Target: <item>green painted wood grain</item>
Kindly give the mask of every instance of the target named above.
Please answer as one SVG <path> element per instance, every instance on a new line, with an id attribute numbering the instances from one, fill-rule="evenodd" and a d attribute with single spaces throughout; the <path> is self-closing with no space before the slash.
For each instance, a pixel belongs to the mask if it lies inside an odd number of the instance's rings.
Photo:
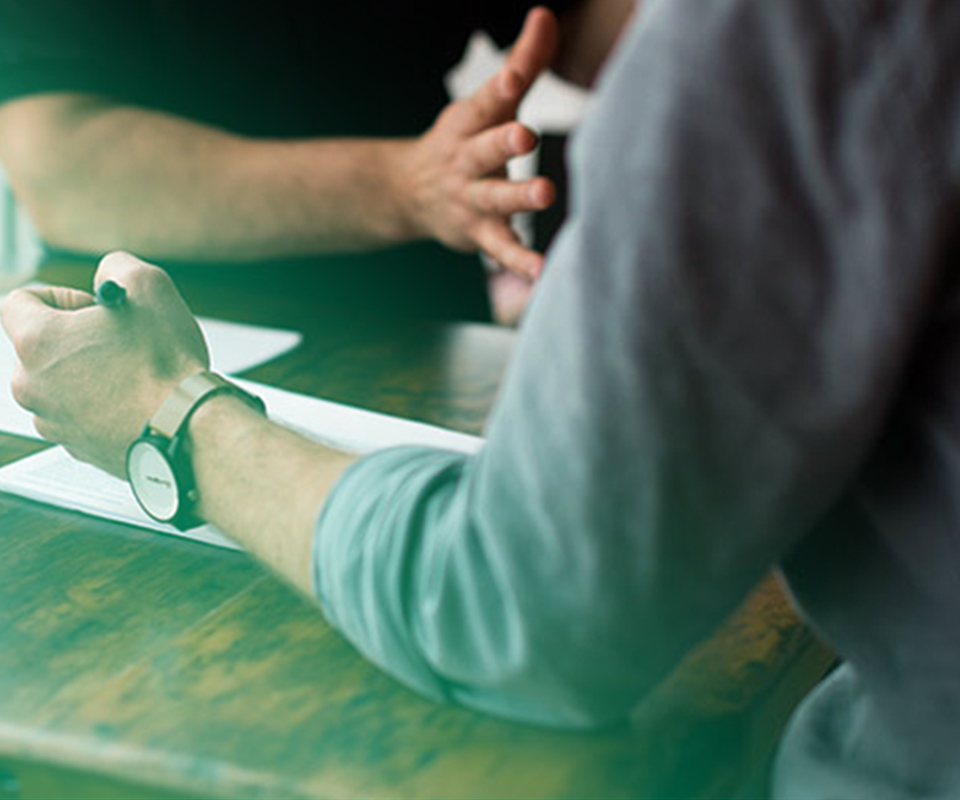
<path id="1" fill-rule="evenodd" d="M 775 583 L 766 582 L 720 634 L 691 656 L 638 710 L 632 725 L 594 734 L 564 734 L 515 725 L 422 700 L 367 663 L 323 621 L 316 609 L 244 556 L 0 496 L 0 760 L 27 766 L 35 796 L 98 797 L 157 796 L 268 798 L 441 797 L 626 797 L 678 793 L 691 796 L 727 795 L 770 752 L 789 709 L 825 669 L 830 657 L 798 621 Z M 430 324 L 396 320 L 315 318 L 308 305 L 289 306 L 200 286 L 184 288 L 197 312 L 296 327 L 307 332 L 302 348 L 251 373 L 250 378 L 472 433 L 481 432 L 510 352 L 514 334 L 487 326 Z M 90 266 L 53 266 L 43 277 L 76 286 L 89 285 Z M 0 464 L 37 449 L 37 443 L 0 435 Z"/>

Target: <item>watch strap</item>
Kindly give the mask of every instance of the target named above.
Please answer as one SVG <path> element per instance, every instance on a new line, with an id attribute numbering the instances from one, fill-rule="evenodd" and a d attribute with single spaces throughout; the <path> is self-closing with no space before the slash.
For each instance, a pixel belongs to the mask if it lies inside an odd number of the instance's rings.
<path id="1" fill-rule="evenodd" d="M 195 512 L 197 493 L 185 428 L 194 412 L 206 401 L 221 394 L 230 394 L 237 397 L 262 414 L 267 414 L 262 400 L 217 374 L 209 371 L 204 371 L 189 377 L 180 383 L 146 425 L 141 437 L 133 444 L 128 452 L 127 468 L 136 498 L 147 514 L 156 519 L 169 523 L 182 531 L 203 523 Z M 130 456 L 141 443 L 146 443 L 153 447 L 166 462 L 174 477 L 177 496 L 177 511 L 171 519 L 156 515 L 137 490 L 137 483 L 130 474 Z"/>
<path id="2" fill-rule="evenodd" d="M 175 388 L 149 422 L 149 429 L 171 440 L 175 440 L 193 414 L 201 404 L 215 396 L 222 394 L 230 394 L 236 396 L 261 413 L 266 413 L 263 401 L 216 373 L 206 370 L 185 379 Z"/>

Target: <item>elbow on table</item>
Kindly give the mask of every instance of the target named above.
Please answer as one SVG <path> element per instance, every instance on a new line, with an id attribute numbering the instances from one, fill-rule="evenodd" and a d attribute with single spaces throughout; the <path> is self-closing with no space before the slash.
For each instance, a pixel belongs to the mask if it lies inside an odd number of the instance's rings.
<path id="1" fill-rule="evenodd" d="M 38 196 L 28 189 L 15 192 L 18 201 L 25 211 L 39 237 L 45 245 L 56 250 L 88 255 L 96 255 L 112 250 L 130 249 L 105 236 L 99 236 L 91 227 L 75 223 L 64 203 L 52 198 Z"/>
<path id="2" fill-rule="evenodd" d="M 5 158 L 3 162 L 17 203 L 25 212 L 37 233 L 44 243 L 54 249 L 93 254 L 122 248 L 107 237 L 99 234 L 94 227 L 84 223 L 72 190 L 63 180 L 58 180 L 55 171 L 41 163 L 32 163 L 23 158 L 15 159 Z"/>
<path id="3" fill-rule="evenodd" d="M 43 241 L 53 248 L 91 254 L 114 249 L 129 249 L 128 243 L 118 240 L 116 225 L 108 225 L 102 211 L 111 205 L 96 189 L 98 175 L 88 148 L 81 146 L 83 125 L 97 118 L 108 105 L 96 98 L 71 94 L 43 94 L 11 100 L 0 105 L 0 159 L 17 201 L 26 213 Z"/>
<path id="4" fill-rule="evenodd" d="M 549 659 L 545 658 L 518 671 L 506 671 L 499 680 L 489 681 L 489 676 L 481 676 L 471 685 L 453 685 L 449 694 L 458 704 L 517 721 L 550 728 L 577 730 L 591 730 L 611 727 L 625 722 L 652 685 L 644 679 L 642 666 L 610 669 L 610 665 L 601 666 L 592 654 L 586 654 L 579 666 L 575 666 L 576 654 Z"/>
<path id="5" fill-rule="evenodd" d="M 665 670 L 655 668 L 654 661 L 662 667 L 666 660 L 653 658 L 658 649 L 643 640 L 643 630 L 626 617 L 610 625 L 598 624 L 585 607 L 576 617 L 562 613 L 547 621 L 533 611 L 488 601 L 487 608 L 499 606 L 504 613 L 491 613 L 463 618 L 459 600 L 419 605 L 419 612 L 408 610 L 403 617 L 417 620 L 404 634 L 385 622 L 383 607 L 376 604 L 360 609 L 351 605 L 348 617 L 331 620 L 369 658 L 407 686 L 435 701 L 444 701 L 503 718 L 549 728 L 582 730 L 608 727 L 625 721 Z"/>
<path id="6" fill-rule="evenodd" d="M 144 258 L 174 257 L 136 231 L 132 225 L 127 224 L 118 210 L 109 208 L 106 198 L 89 189 L 81 191 L 67 184 L 44 185 L 39 181 L 34 185 L 22 180 L 14 183 L 14 194 L 43 243 L 54 250 L 93 257 L 117 250 L 135 253 Z"/>
<path id="7" fill-rule="evenodd" d="M 478 640 L 497 643 L 496 647 L 467 654 L 462 652 L 455 662 L 424 652 L 435 673 L 447 685 L 447 694 L 459 704 L 511 719 L 547 727 L 578 730 L 604 728 L 622 723 L 668 670 L 673 660 L 629 617 L 606 625 L 584 608 L 580 615 L 562 615 L 549 622 L 537 618 L 536 614 L 517 614 L 515 626 L 503 624 L 498 638 L 490 631 L 475 632 Z"/>

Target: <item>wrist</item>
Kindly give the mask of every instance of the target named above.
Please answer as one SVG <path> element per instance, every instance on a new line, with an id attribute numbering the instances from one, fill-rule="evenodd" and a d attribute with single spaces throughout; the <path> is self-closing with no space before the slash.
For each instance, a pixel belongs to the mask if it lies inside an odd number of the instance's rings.
<path id="1" fill-rule="evenodd" d="M 204 370 L 187 377 L 180 382 L 150 419 L 142 433 L 129 448 L 126 459 L 126 472 L 136 498 L 145 512 L 158 521 L 171 524 L 183 530 L 200 524 L 202 520 L 198 500 L 198 485 L 193 464 L 194 460 L 193 420 L 219 398 L 228 396 L 244 405 L 257 416 L 265 417 L 265 410 L 262 401 L 219 375 Z"/>
<path id="2" fill-rule="evenodd" d="M 152 420 L 157 413 L 178 389 L 184 381 L 209 369 L 206 364 L 199 362 L 184 365 L 182 369 L 172 370 L 164 377 L 156 377 L 153 383 L 144 383 L 141 395 L 143 399 L 140 403 L 141 413 L 140 430 Z"/>
<path id="3" fill-rule="evenodd" d="M 420 152 L 423 144 L 421 138 L 398 139 L 390 142 L 381 173 L 384 177 L 387 197 L 392 198 L 392 207 L 389 215 L 394 221 L 396 232 L 396 240 L 402 242 L 430 238 L 431 232 L 425 221 L 426 217 L 424 210 L 426 205 L 419 178 L 423 171 L 420 162 Z"/>
<path id="4" fill-rule="evenodd" d="M 233 440 L 243 438 L 250 425 L 264 421 L 265 416 L 252 408 L 249 404 L 235 395 L 223 394 L 212 397 L 200 405 L 189 419 L 185 433 L 192 453 L 204 448 L 218 449 L 228 447 Z"/>

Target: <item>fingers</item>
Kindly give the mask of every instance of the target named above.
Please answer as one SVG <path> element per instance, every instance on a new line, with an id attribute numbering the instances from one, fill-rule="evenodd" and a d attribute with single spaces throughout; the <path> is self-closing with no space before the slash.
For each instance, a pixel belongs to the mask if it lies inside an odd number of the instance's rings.
<path id="1" fill-rule="evenodd" d="M 521 79 L 510 70 L 501 69 L 498 73 L 488 80 L 471 96 L 452 104 L 445 116 L 454 133 L 464 136 L 473 135 L 488 128 L 510 120 L 515 114 L 523 95 Z"/>
<path id="2" fill-rule="evenodd" d="M 508 217 L 514 214 L 539 211 L 546 209 L 554 202 L 556 194 L 554 184 L 547 178 L 537 178 L 522 182 L 513 182 L 506 180 L 485 180 L 472 183 L 468 190 L 470 201 L 475 211 L 480 213 L 503 217 Z"/>
<path id="3" fill-rule="evenodd" d="M 0 320 L 19 357 L 23 358 L 25 353 L 33 349 L 32 344 L 38 337 L 41 330 L 49 321 L 54 312 L 50 305 L 34 291 L 21 289 L 10 293 L 0 308 Z"/>
<path id="4" fill-rule="evenodd" d="M 17 363 L 11 376 L 10 391 L 13 398 L 18 405 L 29 411 L 36 412 L 38 405 L 38 400 L 33 395 L 27 374 L 21 363 Z"/>
<path id="5" fill-rule="evenodd" d="M 539 7 L 530 11 L 523 28 L 503 67 L 472 96 L 452 105 L 449 110 L 448 121 L 461 134 L 470 135 L 513 118 L 521 101 L 539 76 L 553 62 L 559 38 L 557 18 L 547 8 Z"/>
<path id="6" fill-rule="evenodd" d="M 10 293 L 0 309 L 0 317 L 8 335 L 15 344 L 29 331 L 48 324 L 56 312 L 81 310 L 94 305 L 94 298 L 88 293 L 64 287 L 44 287 L 35 289 L 21 289 Z"/>
<path id="7" fill-rule="evenodd" d="M 534 150 L 538 142 L 537 136 L 527 128 L 519 123 L 512 122 L 476 134 L 465 142 L 462 155 L 463 163 L 471 174 L 475 176 L 487 175 L 501 170 L 513 158 L 530 153 Z"/>
<path id="8" fill-rule="evenodd" d="M 538 277 L 543 267 L 543 256 L 523 245 L 513 230 L 505 222 L 490 220 L 477 230 L 477 241 L 482 250 L 506 269 L 533 280 Z"/>
<path id="9" fill-rule="evenodd" d="M 15 290 L 8 295 L 0 308 L 0 319 L 6 332 L 11 339 L 17 339 L 37 313 L 47 314 L 50 308 L 32 293 L 25 290 Z"/>
<path id="10" fill-rule="evenodd" d="M 528 13 L 522 30 L 508 56 L 505 67 L 519 78 L 521 95 L 525 94 L 539 75 L 550 66 L 556 56 L 559 40 L 559 23 L 553 12 L 544 7 L 536 7 Z"/>
<path id="11" fill-rule="evenodd" d="M 33 420 L 33 424 L 37 433 L 42 439 L 53 442 L 57 442 L 57 435 L 53 426 L 44 418 L 34 415 Z M 21 403 L 27 410 L 31 410 L 29 406 Z"/>

